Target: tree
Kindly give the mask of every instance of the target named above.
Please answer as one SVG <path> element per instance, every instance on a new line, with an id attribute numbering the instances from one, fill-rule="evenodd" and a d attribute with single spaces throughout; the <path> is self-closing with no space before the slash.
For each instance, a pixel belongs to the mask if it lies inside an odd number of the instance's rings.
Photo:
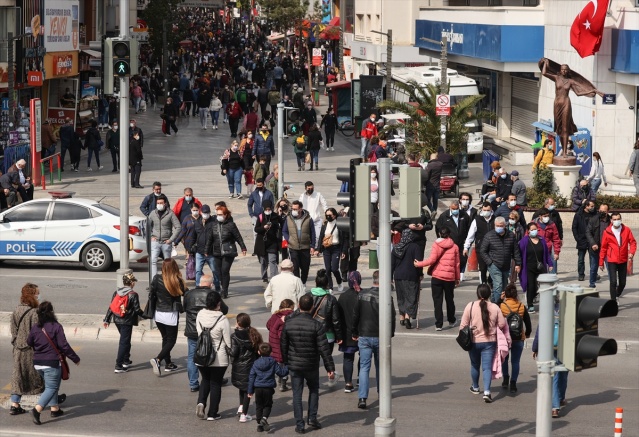
<path id="1" fill-rule="evenodd" d="M 436 115 L 436 97 L 439 92 L 439 87 L 433 84 L 421 85 L 412 79 L 408 83 L 395 82 L 393 85 L 409 95 L 409 103 L 391 100 L 382 101 L 378 106 L 382 109 L 393 112 L 401 112 L 411 116 L 404 125 L 406 133 L 406 150 L 428 158 L 431 153 L 435 153 L 440 145 L 441 132 L 440 117 Z M 483 99 L 483 95 L 469 96 L 458 102 L 451 109 L 451 115 L 447 117 L 446 136 L 447 152 L 454 154 L 465 152 L 468 130 L 466 124 L 476 119 L 494 119 L 494 114 L 488 111 L 475 112 L 476 104 Z"/>
<path id="2" fill-rule="evenodd" d="M 294 27 L 297 28 L 301 23 L 308 10 L 309 0 L 270 0 L 263 3 L 263 7 L 268 23 L 272 29 L 285 34 L 290 29 Z"/>
<path id="3" fill-rule="evenodd" d="M 179 26 L 176 12 L 181 0 L 151 0 L 148 4 L 145 10 L 141 11 L 141 15 L 145 20 L 150 28 L 149 43 L 157 60 L 161 59 L 163 51 L 163 42 L 162 38 L 163 26 L 163 20 L 166 20 L 167 32 L 167 42 L 169 53 L 178 45 L 185 33 L 184 30 L 175 31 L 174 26 Z"/>

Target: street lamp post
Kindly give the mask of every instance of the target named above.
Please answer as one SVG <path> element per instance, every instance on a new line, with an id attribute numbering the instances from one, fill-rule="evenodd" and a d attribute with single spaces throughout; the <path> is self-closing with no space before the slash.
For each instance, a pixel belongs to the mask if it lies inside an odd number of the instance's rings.
<path id="1" fill-rule="evenodd" d="M 385 100 L 391 100 L 392 66 L 392 29 L 388 29 L 386 33 L 379 31 L 371 30 L 372 33 L 383 35 L 387 37 L 387 44 L 386 77 L 386 85 Z"/>

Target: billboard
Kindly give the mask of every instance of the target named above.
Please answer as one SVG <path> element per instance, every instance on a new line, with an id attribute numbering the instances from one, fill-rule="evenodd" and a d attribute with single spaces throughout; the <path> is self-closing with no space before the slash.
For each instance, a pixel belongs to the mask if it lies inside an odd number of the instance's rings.
<path id="1" fill-rule="evenodd" d="M 45 0 L 44 21 L 44 45 L 48 53 L 49 52 L 74 51 L 79 49 L 79 6 L 77 0 Z"/>

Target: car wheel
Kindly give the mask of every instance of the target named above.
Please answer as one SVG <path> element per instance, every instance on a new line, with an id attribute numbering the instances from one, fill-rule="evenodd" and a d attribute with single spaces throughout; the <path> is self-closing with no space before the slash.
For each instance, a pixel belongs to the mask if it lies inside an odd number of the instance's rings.
<path id="1" fill-rule="evenodd" d="M 103 243 L 90 243 L 82 251 L 82 260 L 84 267 L 88 270 L 98 272 L 105 271 L 112 265 L 112 255 L 108 248 Z"/>

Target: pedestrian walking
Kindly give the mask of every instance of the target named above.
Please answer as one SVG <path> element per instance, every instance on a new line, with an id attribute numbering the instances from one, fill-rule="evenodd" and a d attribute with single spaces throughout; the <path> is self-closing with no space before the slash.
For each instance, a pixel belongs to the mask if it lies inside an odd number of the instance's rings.
<path id="1" fill-rule="evenodd" d="M 186 219 L 192 215 L 192 211 L 195 207 L 199 210 L 202 206 L 201 202 L 198 198 L 194 197 L 193 189 L 187 186 L 183 191 L 184 195 L 178 199 L 176 201 L 172 209 L 173 213 L 177 216 L 181 224 Z M 177 239 L 175 244 L 178 244 L 179 239 Z"/>
<path id="2" fill-rule="evenodd" d="M 639 137 L 634 146 L 632 153 L 631 152 L 628 168 L 628 174 L 633 180 L 637 196 L 639 196 Z"/>
<path id="3" fill-rule="evenodd" d="M 38 323 L 37 309 L 40 291 L 37 285 L 27 282 L 22 288 L 20 302 L 11 315 L 11 341 L 13 357 L 13 370 L 11 380 L 10 415 L 19 415 L 28 412 L 20 405 L 23 395 L 38 395 L 43 392 L 44 384 L 42 377 L 34 367 L 33 359 L 34 355 L 33 349 L 27 345 L 27 339 L 33 326 Z"/>
<path id="4" fill-rule="evenodd" d="M 33 365 L 44 381 L 44 389 L 31 413 L 33 421 L 36 425 L 41 425 L 41 414 L 45 407 L 51 407 L 51 417 L 56 418 L 61 416 L 65 413 L 59 408 L 60 398 L 58 394 L 62 376 L 62 370 L 60 360 L 60 356 L 69 357 L 76 365 L 80 365 L 80 358 L 69 344 L 66 339 L 63 327 L 57 320 L 52 304 L 48 301 L 43 301 L 37 307 L 37 323 L 31 327 L 26 343 L 33 349 Z"/>
<path id="5" fill-rule="evenodd" d="M 311 289 L 310 293 L 313 298 L 313 308 L 312 312 L 313 318 L 323 323 L 331 354 L 332 354 L 335 343 L 341 344 L 343 340 L 343 335 L 338 303 L 336 298 L 332 295 L 332 291 L 328 286 L 329 280 L 328 275 L 325 269 L 320 269 L 317 273 L 315 281 L 316 286 Z"/>
<path id="6" fill-rule="evenodd" d="M 207 128 L 207 114 L 209 113 L 212 100 L 211 95 L 209 91 L 206 87 L 201 87 L 198 93 L 196 104 L 197 104 L 201 127 L 205 131 Z M 212 119 L 212 125 L 215 126 L 215 123 Z"/>
<path id="7" fill-rule="evenodd" d="M 487 283 L 488 279 L 487 270 L 487 265 L 483 258 L 479 256 L 479 251 L 482 245 L 483 239 L 487 232 L 494 229 L 494 221 L 495 217 L 490 202 L 483 202 L 481 209 L 476 216 L 471 222 L 466 240 L 464 246 L 463 254 L 467 258 L 474 242 L 478 265 L 480 272 L 480 283 Z M 492 279 L 490 281 L 492 284 Z"/>
<path id="8" fill-rule="evenodd" d="M 511 260 L 515 259 L 515 270 L 518 275 L 521 269 L 521 256 L 519 246 L 517 243 L 515 235 L 506 228 L 506 220 L 502 217 L 496 217 L 494 221 L 494 230 L 488 231 L 485 236 L 480 249 L 479 253 L 488 267 L 488 270 L 493 281 L 492 301 L 497 302 L 503 290 L 507 284 L 510 276 Z"/>
<path id="9" fill-rule="evenodd" d="M 237 140 L 233 140 L 230 148 L 225 151 L 221 159 L 222 175 L 226 175 L 229 191 L 230 193 L 229 198 L 242 198 L 241 178 L 244 170 L 244 161 L 239 151 L 239 145 Z"/>
<path id="10" fill-rule="evenodd" d="M 591 186 L 592 191 L 596 193 L 603 182 L 605 188 L 608 186 L 606 179 L 605 171 L 605 167 L 602 160 L 600 154 L 597 152 L 593 152 L 592 159 L 591 170 L 587 179 Z"/>
<path id="11" fill-rule="evenodd" d="M 601 237 L 603 232 L 610 224 L 610 217 L 608 213 L 609 209 L 609 205 L 603 202 L 599 207 L 598 214 L 590 219 L 587 225 L 586 233 L 586 237 L 588 241 L 589 249 L 590 266 L 589 285 L 590 289 L 596 287 L 596 283 L 600 278 L 596 271 L 599 264 L 599 259 L 601 243 Z"/>
<path id="12" fill-rule="evenodd" d="M 534 301 L 538 293 L 539 288 L 538 275 L 554 271 L 551 254 L 546 241 L 539 233 L 538 226 L 535 222 L 530 222 L 527 227 L 527 233 L 518 244 L 521 255 L 522 268 L 519 273 L 519 278 L 522 289 L 526 294 L 527 308 L 529 313 L 535 313 Z"/>
<path id="13" fill-rule="evenodd" d="M 232 97 L 230 102 L 226 107 L 226 114 L 228 115 L 228 119 L 231 137 L 235 138 L 237 136 L 240 119 L 244 116 L 241 107 L 234 97 Z"/>
<path id="14" fill-rule="evenodd" d="M 400 241 L 392 248 L 392 263 L 391 267 L 397 295 L 400 318 L 400 325 L 405 326 L 406 329 L 412 329 L 411 319 L 417 319 L 420 294 L 420 283 L 423 276 L 423 270 L 415 265 L 415 261 L 422 261 L 424 254 L 419 245 L 414 241 L 416 237 L 415 233 L 411 229 L 407 228 L 402 231 Z"/>
<path id="15" fill-rule="evenodd" d="M 102 142 L 100 134 L 97 128 L 97 123 L 95 120 L 91 120 L 90 126 L 85 135 L 84 149 L 88 149 L 87 168 L 88 172 L 92 171 L 91 164 L 92 156 L 95 155 L 96 165 L 97 163 L 97 169 L 100 170 L 104 167 L 100 165 L 100 151 L 104 143 Z"/>
<path id="16" fill-rule="evenodd" d="M 313 162 L 315 166 L 315 171 L 319 171 L 318 167 L 319 153 L 323 143 L 323 139 L 321 133 L 317 124 L 313 123 L 308 130 L 307 137 L 307 150 L 310 154 L 309 171 L 313 171 Z"/>
<path id="17" fill-rule="evenodd" d="M 325 269 L 328 276 L 328 287 L 331 291 L 333 288 L 332 276 L 334 276 L 339 292 L 343 292 L 343 279 L 340 272 L 340 260 L 345 257 L 349 246 L 347 233 L 337 230 L 337 211 L 333 208 L 328 208 L 325 212 L 326 221 L 321 228 L 316 249 L 316 253 L 321 253 L 323 256 Z"/>
<path id="18" fill-rule="evenodd" d="M 239 397 L 240 405 L 237 412 L 240 422 L 244 423 L 253 419 L 248 413 L 250 399 L 248 392 L 249 377 L 253 364 L 258 357 L 258 348 L 263 341 L 261 335 L 256 329 L 251 326 L 251 320 L 249 315 L 245 313 L 239 313 L 236 318 L 235 332 L 231 336 L 231 343 L 230 356 L 232 363 L 232 370 L 231 379 L 232 383 L 239 391 Z"/>
<path id="19" fill-rule="evenodd" d="M 304 286 L 299 277 L 293 274 L 294 266 L 293 262 L 289 259 L 283 259 L 280 265 L 280 273 L 272 277 L 269 282 L 264 293 L 266 307 L 270 309 L 272 314 L 279 312 L 281 302 L 288 299 L 295 303 L 304 293 Z"/>
<path id="20" fill-rule="evenodd" d="M 470 393 L 475 394 L 480 394 L 479 382 L 480 368 L 481 368 L 484 389 L 483 394 L 483 400 L 487 403 L 492 403 L 491 386 L 493 359 L 497 352 L 498 340 L 497 330 L 501 331 L 506 338 L 509 346 L 511 341 L 507 323 L 498 305 L 489 301 L 491 294 L 490 287 L 486 284 L 480 284 L 477 288 L 477 300 L 468 303 L 464 310 L 460 326 L 460 330 L 470 325 L 472 338 L 472 344 L 469 353 L 471 367 L 470 372 L 471 380 Z"/>
<path id="21" fill-rule="evenodd" d="M 263 213 L 258 214 L 254 230 L 258 237 L 255 239 L 254 252 L 258 257 L 261 271 L 261 277 L 264 283 L 268 284 L 271 279 L 277 275 L 278 263 L 278 254 L 281 240 L 280 233 L 280 221 L 276 214 L 273 214 L 273 202 L 269 200 L 262 200 Z"/>
<path id="22" fill-rule="evenodd" d="M 438 158 L 436 153 L 432 153 L 428 162 L 425 168 L 425 172 L 422 176 L 422 180 L 425 181 L 425 185 L 426 205 L 429 209 L 432 215 L 432 219 L 434 220 L 437 213 L 440 190 L 440 186 L 443 164 Z"/>
<path id="23" fill-rule="evenodd" d="M 143 145 L 141 133 L 135 130 L 129 141 L 129 164 L 131 176 L 131 187 L 140 189 L 145 187 L 140 185 L 140 179 L 142 167 L 143 154 L 142 149 Z"/>
<path id="24" fill-rule="evenodd" d="M 103 327 L 107 329 L 111 323 L 115 323 L 117 329 L 120 335 L 119 343 L 114 373 L 127 373 L 132 363 L 130 356 L 132 331 L 134 326 L 138 326 L 138 321 L 139 317 L 143 312 L 140 307 L 138 294 L 133 289 L 137 281 L 133 273 L 128 273 L 123 276 L 123 287 L 118 287 L 112 296 L 111 303 L 106 313 L 103 323 Z M 114 313 L 114 303 L 117 308 Z"/>
<path id="25" fill-rule="evenodd" d="M 220 110 L 224 107 L 217 93 L 215 93 L 210 101 L 209 110 L 211 118 L 212 128 L 218 131 L 218 125 Z M 200 110 L 200 115 L 202 112 Z"/>
<path id="26" fill-rule="evenodd" d="M 601 245 L 599 261 L 600 270 L 603 270 L 604 262 L 606 260 L 610 284 L 610 292 L 611 300 L 616 300 L 617 304 L 626 286 L 627 269 L 628 261 L 633 259 L 637 249 L 637 243 L 633 234 L 629 227 L 622 224 L 622 218 L 620 212 L 612 212 L 611 217 L 611 225 L 604 229 L 601 238 Z"/>
<path id="27" fill-rule="evenodd" d="M 306 151 L 308 147 L 308 143 L 307 138 L 301 131 L 298 135 L 293 137 L 294 152 L 296 156 L 298 171 L 301 171 L 305 169 L 306 159 Z M 312 162 L 311 165 L 312 168 Z"/>
<path id="28" fill-rule="evenodd" d="M 439 216 L 435 225 L 436 233 L 438 237 L 442 236 L 441 231 L 446 227 L 449 231 L 448 236 L 458 248 L 460 259 L 459 269 L 460 267 L 460 273 L 465 272 L 466 267 L 467 257 L 463 255 L 463 248 L 469 232 L 470 226 L 470 220 L 467 214 L 462 214 L 459 200 L 453 200 L 450 205 L 448 210 Z"/>
<path id="29" fill-rule="evenodd" d="M 221 398 L 221 388 L 225 372 L 230 362 L 229 351 L 231 340 L 231 331 L 229 322 L 222 310 L 222 299 L 220 293 L 214 291 L 207 293 L 206 302 L 206 307 L 197 313 L 195 324 L 198 338 L 204 329 L 209 329 L 213 348 L 216 352 L 214 361 L 208 366 L 197 366 L 202 378 L 198 395 L 196 410 L 196 416 L 204 420 L 207 400 L 209 396 L 208 412 L 205 420 L 212 421 L 219 420 L 223 417 L 219 413 L 219 405 Z"/>
<path id="30" fill-rule="evenodd" d="M 571 196 L 572 202 L 571 207 L 572 211 L 577 211 L 583 204 L 585 200 L 589 200 L 596 201 L 596 194 L 594 190 L 592 190 L 587 180 L 583 179 L 578 182 L 573 188 Z"/>
<path id="31" fill-rule="evenodd" d="M 59 133 L 61 148 L 61 166 L 60 170 L 64 171 L 65 158 L 67 150 L 69 150 L 71 157 L 72 170 L 75 170 L 73 163 L 74 163 L 73 156 L 71 150 L 75 132 L 74 127 L 73 121 L 69 117 L 65 117 L 65 124 L 60 127 Z"/>
<path id="32" fill-rule="evenodd" d="M 579 281 L 585 281 L 585 259 L 589 246 L 587 236 L 587 225 L 590 220 L 597 215 L 595 208 L 595 202 L 588 200 L 584 202 L 584 206 L 575 213 L 572 224 L 572 231 L 578 253 L 577 268 Z"/>
<path id="33" fill-rule="evenodd" d="M 368 158 L 369 151 L 369 147 L 371 138 L 378 135 L 376 120 L 377 117 L 376 114 L 370 114 L 370 117 L 362 122 L 362 129 L 360 133 L 361 137 L 361 143 L 360 158 L 364 159 Z"/>
<path id="34" fill-rule="evenodd" d="M 153 373 L 157 376 L 161 376 L 161 364 L 163 360 L 165 373 L 175 371 L 179 368 L 171 359 L 171 352 L 177 340 L 179 314 L 185 312 L 180 299 L 186 290 L 186 285 L 176 261 L 170 258 L 163 260 L 162 273 L 154 276 L 149 288 L 149 299 L 156 301 L 154 319 L 162 337 L 162 348 L 156 357 L 150 360 Z"/>
<path id="35" fill-rule="evenodd" d="M 306 209 L 310 215 L 311 219 L 312 219 L 315 232 L 315 236 L 319 236 L 325 214 L 328 208 L 327 203 L 323 195 L 319 192 L 315 191 L 313 182 L 309 180 L 305 182 L 305 192 L 300 195 L 299 202 L 306 206 Z"/>
<path id="36" fill-rule="evenodd" d="M 248 399 L 255 397 L 257 430 L 259 432 L 269 431 L 271 427 L 268 421 L 272 409 L 273 403 L 274 388 L 278 385 L 274 377 L 277 376 L 284 379 L 288 374 L 288 370 L 285 365 L 279 363 L 271 356 L 272 348 L 269 343 L 261 343 L 258 350 L 259 358 L 254 362 L 250 372 L 248 390 Z"/>
<path id="37" fill-rule="evenodd" d="M 292 201 L 291 208 L 291 213 L 287 216 L 283 226 L 282 232 L 283 240 L 286 242 L 289 253 L 290 259 L 293 263 L 295 276 L 300 278 L 305 287 L 310 267 L 311 257 L 314 253 L 314 249 L 316 242 L 315 226 L 308 211 L 305 210 L 301 201 Z"/>
<path id="38" fill-rule="evenodd" d="M 358 304 L 359 294 L 361 291 L 361 284 L 362 280 L 361 275 L 357 270 L 349 272 L 348 281 L 349 288 L 339 296 L 338 303 L 342 317 L 343 341 L 339 346 L 339 351 L 343 353 L 343 372 L 345 384 L 344 393 L 351 393 L 355 391 L 353 383 L 354 358 L 359 349 L 358 342 L 354 337 L 353 333 L 354 329 L 354 313 Z M 358 365 L 358 376 L 359 374 L 359 363 Z"/>
<path id="39" fill-rule="evenodd" d="M 304 434 L 306 424 L 315 429 L 321 429 L 322 425 L 317 419 L 319 400 L 319 360 L 321 355 L 329 378 L 333 378 L 335 368 L 323 324 L 313 318 L 311 313 L 313 309 L 313 296 L 309 294 L 304 294 L 299 301 L 300 314 L 287 319 L 282 333 L 281 348 L 283 362 L 288 366 L 293 388 L 293 406 L 296 425 L 295 432 Z M 302 400 L 303 390 L 305 381 L 309 389 L 307 421 L 304 420 Z"/>
<path id="40" fill-rule="evenodd" d="M 271 160 L 275 155 L 275 151 L 274 140 L 267 124 L 262 124 L 259 131 L 255 137 L 255 141 L 252 153 L 252 159 L 255 160 L 263 156 L 265 157 L 266 174 L 263 175 L 264 179 L 270 172 L 270 164 Z M 256 172 L 254 176 L 256 180 L 259 176 Z"/>
<path id="41" fill-rule="evenodd" d="M 325 143 L 327 151 L 334 151 L 334 142 L 335 134 L 338 125 L 338 121 L 333 108 L 329 107 L 327 111 L 320 124 L 320 127 L 324 127 L 326 139 Z"/>
<path id="42" fill-rule="evenodd" d="M 281 352 L 281 336 L 285 321 L 293 312 L 296 305 L 292 299 L 283 299 L 280 303 L 278 309 L 274 311 L 267 322 L 266 327 L 269 332 L 269 343 L 272 349 L 271 355 L 278 363 L 283 364 L 283 360 Z M 287 382 L 288 378 L 287 376 L 279 377 L 279 391 L 283 392 L 288 390 Z"/>
<path id="43" fill-rule="evenodd" d="M 112 158 L 113 168 L 112 172 L 117 173 L 119 169 L 119 161 L 120 139 L 119 126 L 118 122 L 114 122 L 111 127 L 110 131 L 107 131 L 105 140 L 106 144 L 106 147 L 110 152 Z M 134 187 L 133 176 L 131 186 Z"/>
<path id="44" fill-rule="evenodd" d="M 414 261 L 415 267 L 420 268 L 429 266 L 427 272 L 432 277 L 431 282 L 431 289 L 434 307 L 436 331 L 441 331 L 443 326 L 443 316 L 442 305 L 445 297 L 446 302 L 447 318 L 450 328 L 455 326 L 457 321 L 455 315 L 454 292 L 455 287 L 459 285 L 460 281 L 460 253 L 459 248 L 451 238 L 449 228 L 445 227 L 441 229 L 439 237 L 433 244 L 429 258 L 422 261 Z"/>
<path id="45" fill-rule="evenodd" d="M 174 101 L 172 97 L 168 97 L 165 104 L 163 108 L 163 112 L 162 116 L 166 124 L 166 129 L 164 133 L 167 137 L 171 137 L 171 128 L 177 136 L 178 129 L 175 123 L 179 115 L 179 111 L 178 107 Z"/>
<path id="46" fill-rule="evenodd" d="M 213 227 L 213 232 L 207 235 L 207 241 L 206 245 L 205 256 L 213 255 L 216 269 L 220 277 L 222 296 L 227 299 L 230 280 L 230 270 L 233 263 L 238 254 L 236 245 L 239 244 L 241 248 L 244 257 L 247 250 L 242 237 L 231 215 L 231 211 L 225 205 L 218 205 L 216 208 L 216 222 Z"/>
<path id="47" fill-rule="evenodd" d="M 247 202 L 248 212 L 251 220 L 253 231 L 254 240 L 258 239 L 255 227 L 259 216 L 264 212 L 263 202 L 268 201 L 272 205 L 276 202 L 272 192 L 266 189 L 264 182 L 264 176 L 260 175 L 256 175 L 255 185 L 255 189 L 249 197 Z"/>
<path id="48" fill-rule="evenodd" d="M 165 260 L 171 258 L 172 246 L 177 239 L 181 229 L 181 225 L 177 217 L 170 208 L 169 202 L 165 195 L 161 194 L 155 198 L 156 206 L 155 210 L 149 213 L 151 238 L 151 252 L 150 265 L 152 279 L 157 273 L 157 259 L 161 252 Z"/>

